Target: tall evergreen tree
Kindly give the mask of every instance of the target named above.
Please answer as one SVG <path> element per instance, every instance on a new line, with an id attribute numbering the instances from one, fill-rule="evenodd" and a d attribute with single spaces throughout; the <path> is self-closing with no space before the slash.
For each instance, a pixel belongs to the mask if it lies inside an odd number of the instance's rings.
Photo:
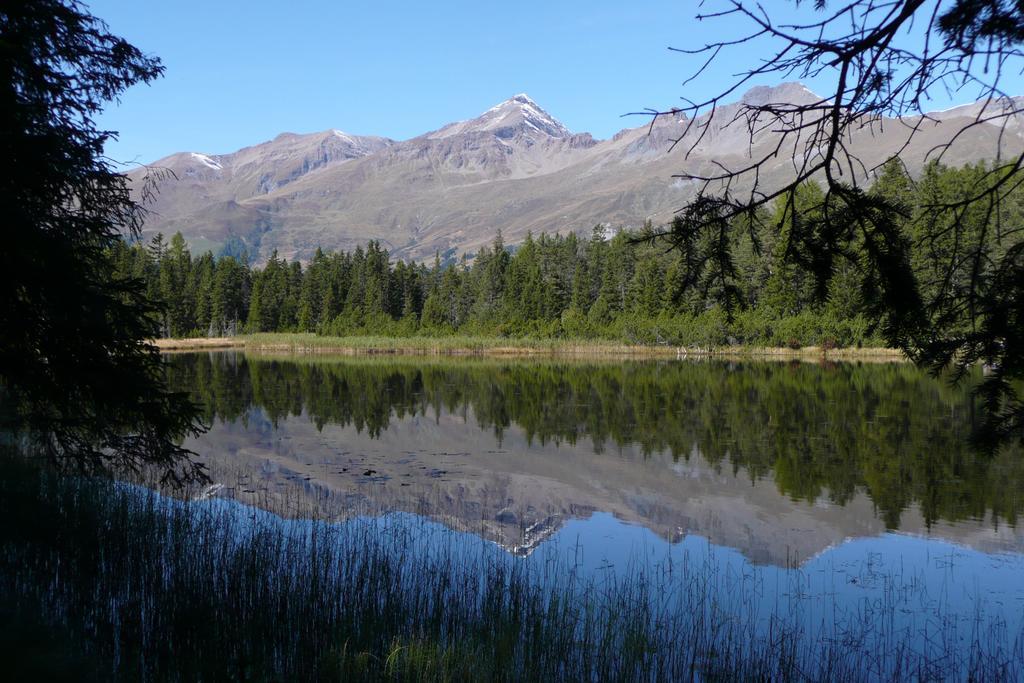
<path id="1" fill-rule="evenodd" d="M 0 4 L 0 148 L 5 163 L 0 164 L 0 200 L 5 208 L 5 243 L 0 259 L 0 430 L 21 435 L 33 450 L 85 469 L 157 467 L 172 481 L 201 474 L 179 439 L 200 429 L 195 408 L 185 395 L 168 392 L 158 351 L 146 341 L 159 333 L 152 321 L 157 310 L 138 278 L 115 276 L 108 257 L 123 231 L 138 239 L 144 213 L 130 194 L 127 180 L 102 153 L 112 134 L 98 129 L 94 121 L 104 104 L 134 84 L 151 82 L 163 72 L 160 63 L 114 35 L 79 3 L 68 0 L 38 0 Z"/>

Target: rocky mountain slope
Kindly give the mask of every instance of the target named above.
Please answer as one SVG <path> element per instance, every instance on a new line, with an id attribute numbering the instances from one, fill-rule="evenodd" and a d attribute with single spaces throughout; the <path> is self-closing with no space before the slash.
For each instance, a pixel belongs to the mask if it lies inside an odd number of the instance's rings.
<path id="1" fill-rule="evenodd" d="M 246 252 L 258 262 L 275 250 L 289 258 L 307 259 L 318 249 L 350 249 L 371 239 L 379 240 L 397 258 L 423 260 L 441 254 L 473 253 L 501 228 L 507 243 L 516 243 L 529 231 L 588 232 L 598 223 L 615 227 L 667 222 L 693 193 L 695 186 L 672 176 L 682 170 L 711 169 L 714 162 L 733 167 L 778 141 L 770 132 L 758 135 L 752 147 L 745 125 L 729 121 L 741 103 L 816 101 L 818 97 L 796 82 L 773 87 L 754 87 L 738 103 L 719 108 L 715 125 L 688 156 L 685 143 L 669 149 L 685 129 L 685 119 L 661 117 L 654 124 L 624 129 L 608 140 L 596 140 L 588 133 L 574 134 L 525 94 L 516 95 L 478 116 L 405 141 L 349 135 L 337 130 L 304 135 L 284 133 L 273 140 L 225 155 L 182 152 L 150 164 L 149 169 L 169 169 L 157 182 L 158 194 L 150 204 L 146 233 L 181 231 L 196 250 Z M 998 125 L 986 124 L 971 128 L 944 157 L 946 163 L 959 164 L 1024 150 L 1024 128 L 1014 119 L 1001 137 Z M 912 171 L 920 167 L 928 153 L 976 116 L 982 105 L 975 103 L 933 114 L 901 155 Z M 857 133 L 850 144 L 868 166 L 882 162 L 903 144 L 907 130 L 897 121 Z M 776 164 L 766 171 L 768 181 L 792 173 L 792 149 L 783 149 Z M 141 188 L 147 169 L 129 172 L 134 188 Z"/>

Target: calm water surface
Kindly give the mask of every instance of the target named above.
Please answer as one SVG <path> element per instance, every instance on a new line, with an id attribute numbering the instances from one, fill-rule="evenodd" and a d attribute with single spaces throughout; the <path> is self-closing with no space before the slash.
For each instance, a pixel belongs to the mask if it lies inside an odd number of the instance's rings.
<path id="1" fill-rule="evenodd" d="M 409 358 L 280 358 L 221 352 L 168 356 L 171 383 L 202 404 L 211 430 L 187 445 L 202 455 L 219 487 L 211 494 L 253 505 L 285 518 L 385 519 L 387 524 L 447 529 L 443 543 L 468 550 L 485 541 L 518 562 L 567 562 L 594 576 L 634 571 L 669 572 L 682 565 L 702 565 L 721 603 L 749 613 L 794 615 L 808 624 L 868 623 L 884 614 L 890 629 L 925 630 L 951 642 L 978 642 L 978 629 L 991 629 L 1012 646 L 1024 627 L 1024 530 L 1018 518 L 1024 499 L 1024 454 L 1012 448 L 991 456 L 975 453 L 966 443 L 976 408 L 967 387 L 954 388 L 903 364 L 856 365 L 647 361 L 607 363 Z"/>

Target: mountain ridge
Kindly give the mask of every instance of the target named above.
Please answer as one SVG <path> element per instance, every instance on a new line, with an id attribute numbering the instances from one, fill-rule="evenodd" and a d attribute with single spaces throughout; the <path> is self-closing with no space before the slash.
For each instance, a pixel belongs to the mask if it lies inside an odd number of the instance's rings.
<path id="1" fill-rule="evenodd" d="M 244 250 L 259 262 L 275 250 L 284 257 L 306 260 L 318 249 L 349 249 L 375 238 L 397 258 L 427 260 L 437 253 L 471 253 L 490 241 L 500 228 L 509 244 L 522 240 L 528 232 L 589 232 L 596 223 L 624 228 L 668 221 L 695 191 L 695 186 L 672 175 L 738 163 L 777 139 L 766 133 L 752 142 L 744 125 L 731 121 L 730 111 L 744 105 L 771 102 L 809 103 L 821 99 L 800 83 L 752 87 L 735 103 L 723 105 L 709 133 L 689 154 L 668 151 L 687 129 L 685 116 L 664 116 L 599 141 L 586 132 L 573 132 L 523 92 L 515 95 L 470 119 L 454 122 L 406 140 L 354 135 L 335 129 L 303 134 L 283 132 L 273 139 L 222 155 L 195 151 L 175 153 L 150 165 L 171 170 L 152 204 L 143 233 L 181 231 L 194 249 L 234 253 Z M 959 164 L 1024 150 L 1024 129 L 1015 115 L 1001 139 L 998 126 L 983 123 L 958 140 L 946 161 Z M 976 116 L 983 103 L 971 103 L 930 115 L 931 125 L 922 127 L 902 156 L 912 171 L 920 168 L 928 151 L 952 136 L 966 116 Z M 868 165 L 882 162 L 903 143 L 893 130 L 860 133 L 852 143 Z M 782 155 L 776 165 L 766 168 L 763 181 L 783 178 L 793 163 Z M 127 174 L 137 187 L 145 168 Z"/>

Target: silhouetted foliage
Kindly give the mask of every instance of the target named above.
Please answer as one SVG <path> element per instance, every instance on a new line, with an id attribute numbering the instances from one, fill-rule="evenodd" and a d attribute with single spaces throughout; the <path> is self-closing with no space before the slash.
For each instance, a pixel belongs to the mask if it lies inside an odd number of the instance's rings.
<path id="1" fill-rule="evenodd" d="M 194 408 L 184 395 L 166 391 L 159 353 L 145 341 L 155 336 L 157 307 L 145 295 L 143 280 L 130 274 L 111 279 L 107 251 L 121 240 L 122 230 L 138 236 L 143 212 L 131 198 L 127 181 L 103 155 L 104 143 L 114 134 L 97 128 L 94 118 L 104 105 L 134 83 L 147 83 L 162 74 L 160 62 L 107 32 L 107 27 L 74 1 L 40 0 L 8 2 L 0 6 L 0 187 L 0 201 L 5 207 L 5 246 L 0 252 L 0 429 L 16 435 L 28 449 L 82 469 L 158 467 L 169 479 L 178 480 L 200 474 L 177 442 L 182 435 L 198 431 Z"/>
<path id="2" fill-rule="evenodd" d="M 843 3 L 754 4 L 739 0 L 704 2 L 697 18 L 714 26 L 691 36 L 715 36 L 711 42 L 680 48 L 699 64 L 689 81 L 709 74 L 708 68 L 731 55 L 751 65 L 707 99 L 655 114 L 686 115 L 688 124 L 676 144 L 689 152 L 723 125 L 738 125 L 750 134 L 749 154 L 737 164 L 720 163 L 679 174 L 699 187 L 696 197 L 669 229 L 655 234 L 671 239 L 684 255 L 687 269 L 680 286 L 705 288 L 713 281 L 724 305 L 731 308 L 737 300 L 733 259 L 740 233 L 770 218 L 763 209 L 781 202 L 785 209 L 774 221 L 785 261 L 813 275 L 816 298 L 824 301 L 838 276 L 858 290 L 887 343 L 905 350 L 916 362 L 937 372 L 953 367 L 959 375 L 974 363 L 984 361 L 992 372 L 979 392 L 985 398 L 987 421 L 975 436 L 990 447 L 1008 437 L 1024 438 L 1024 406 L 1013 387 L 1024 375 L 1024 224 L 1006 220 L 1007 204 L 1024 179 L 1024 157 L 1014 146 L 1006 158 L 1010 122 L 1021 112 L 1020 101 L 1004 90 L 1004 76 L 1019 73 L 1024 65 L 1024 13 L 1020 3 L 1001 0 L 859 0 Z M 926 114 L 931 97 L 952 93 L 970 96 L 985 103 L 928 155 L 938 163 L 971 127 L 986 126 L 995 132 L 995 148 L 984 151 L 997 161 L 955 192 L 920 203 L 912 215 L 899 196 L 867 189 L 885 170 L 867 163 L 849 143 L 854 136 L 874 135 L 885 127 L 898 142 L 890 154 L 895 164 L 913 137 L 936 120 Z M 759 80 L 783 80 L 827 78 L 834 86 L 826 96 L 780 101 L 752 98 L 734 106 L 723 106 L 739 89 Z M 799 211 L 798 190 L 814 179 L 824 190 L 814 211 Z M 784 180 L 771 172 L 781 158 L 793 167 Z M 915 222 L 913 235 L 898 230 L 909 218 Z"/>

